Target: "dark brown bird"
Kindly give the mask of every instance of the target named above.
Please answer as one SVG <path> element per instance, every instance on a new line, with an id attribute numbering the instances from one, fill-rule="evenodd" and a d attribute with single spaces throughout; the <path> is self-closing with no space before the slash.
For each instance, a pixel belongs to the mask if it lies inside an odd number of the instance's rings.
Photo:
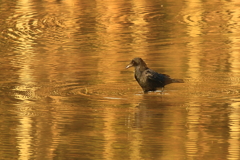
<path id="1" fill-rule="evenodd" d="M 148 68 L 145 62 L 140 58 L 134 58 L 130 63 L 130 64 L 126 66 L 126 70 L 127 69 L 131 67 L 135 67 L 135 78 L 136 80 L 142 88 L 145 94 L 146 93 L 149 91 L 156 91 L 158 87 L 159 88 L 162 88 L 163 91 L 164 86 L 171 83 L 183 83 L 185 82 L 181 79 L 173 79 L 169 76 L 165 74 L 160 74 Z"/>

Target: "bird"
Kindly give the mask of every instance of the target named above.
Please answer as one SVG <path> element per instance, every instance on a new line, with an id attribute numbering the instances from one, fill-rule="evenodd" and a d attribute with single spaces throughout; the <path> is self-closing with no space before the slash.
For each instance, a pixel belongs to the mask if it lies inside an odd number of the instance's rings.
<path id="1" fill-rule="evenodd" d="M 184 83 L 183 79 L 174 79 L 170 78 L 170 76 L 166 74 L 161 74 L 150 69 L 147 65 L 143 60 L 142 58 L 137 57 L 133 59 L 132 59 L 130 63 L 130 64 L 127 65 L 126 68 L 127 69 L 131 67 L 135 67 L 135 72 L 134 76 L 136 80 L 143 90 L 144 93 L 148 93 L 150 91 L 156 91 L 158 87 L 159 88 L 162 88 L 162 92 L 163 92 L 164 86 L 168 84 L 175 83 Z"/>

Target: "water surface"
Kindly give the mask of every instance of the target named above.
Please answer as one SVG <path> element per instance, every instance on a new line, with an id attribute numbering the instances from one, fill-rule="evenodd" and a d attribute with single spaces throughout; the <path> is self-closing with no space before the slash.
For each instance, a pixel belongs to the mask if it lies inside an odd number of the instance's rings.
<path id="1" fill-rule="evenodd" d="M 116 160 L 129 159 L 135 160 L 146 159 L 182 160 L 189 159 L 240 159 L 240 149 L 239 145 L 240 133 L 239 119 L 240 91 L 240 46 L 240 14 L 238 1 L 218 1 L 204 2 L 196 0 L 178 2 L 169 0 L 165 1 L 134 1 L 128 0 L 120 1 L 74 1 L 30 1 L 0 1 L 0 62 L 1 66 L 0 81 L 0 126 L 0 159 L 87 159 L 91 160 L 102 159 L 112 159 Z M 144 94 L 133 77 L 133 68 L 126 70 L 125 67 L 133 57 L 142 57 L 153 70 L 170 75 L 171 77 L 184 79 L 185 84 L 173 84 L 166 86 L 163 94 L 158 91 L 154 93 Z"/>

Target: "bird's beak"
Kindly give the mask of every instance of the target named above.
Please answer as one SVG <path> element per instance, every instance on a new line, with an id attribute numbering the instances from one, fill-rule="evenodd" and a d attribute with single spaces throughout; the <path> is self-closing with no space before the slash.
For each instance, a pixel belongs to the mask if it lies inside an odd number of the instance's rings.
<path id="1" fill-rule="evenodd" d="M 130 64 L 126 66 L 126 70 L 127 69 L 133 66 L 133 64 L 131 62 Z"/>

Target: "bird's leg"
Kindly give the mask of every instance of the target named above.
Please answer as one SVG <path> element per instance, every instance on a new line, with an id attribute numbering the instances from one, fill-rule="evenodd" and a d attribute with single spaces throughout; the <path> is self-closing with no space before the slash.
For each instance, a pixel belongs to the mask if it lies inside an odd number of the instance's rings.
<path id="1" fill-rule="evenodd" d="M 147 93 L 149 92 L 144 90 L 144 94 L 149 94 Z"/>
<path id="2" fill-rule="evenodd" d="M 161 91 L 161 95 L 162 93 L 163 95 L 164 87 L 162 87 Z"/>

